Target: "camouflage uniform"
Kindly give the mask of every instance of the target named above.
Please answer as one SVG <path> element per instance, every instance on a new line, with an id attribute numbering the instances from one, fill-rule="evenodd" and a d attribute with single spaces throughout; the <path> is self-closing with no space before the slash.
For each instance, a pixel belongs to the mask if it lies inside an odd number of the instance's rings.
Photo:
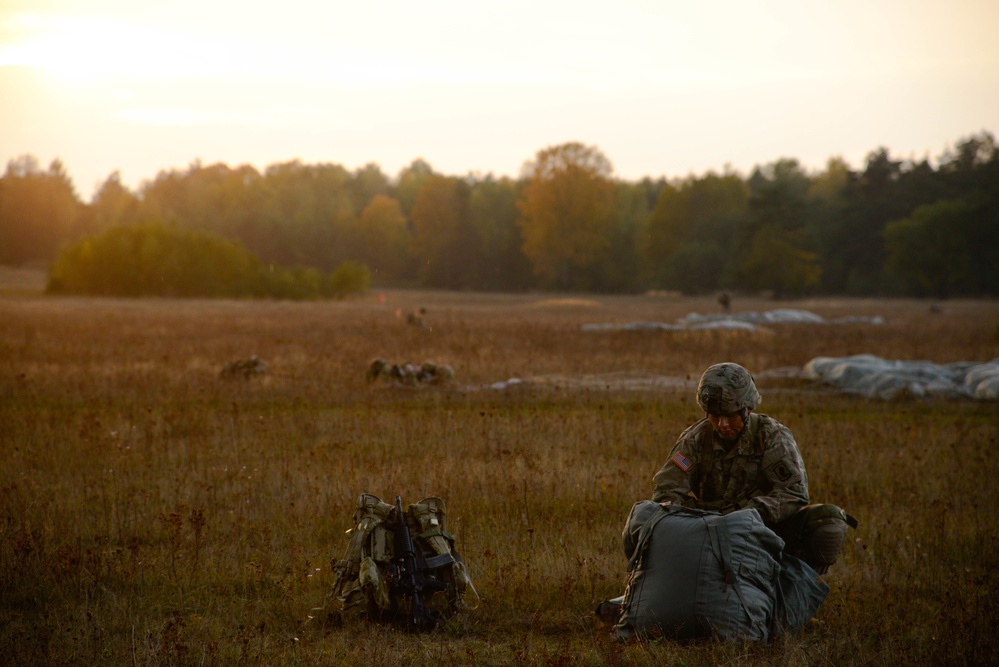
<path id="1" fill-rule="evenodd" d="M 383 376 L 387 381 L 394 382 L 402 386 L 415 387 L 422 384 L 431 384 L 435 385 L 446 384 L 453 380 L 455 376 L 453 367 L 443 364 L 438 364 L 429 361 L 418 364 L 407 362 L 403 364 L 390 364 L 385 360 L 380 358 L 375 360 L 370 364 L 367 374 L 368 381 L 373 381 Z"/>
<path id="2" fill-rule="evenodd" d="M 709 418 L 702 419 L 685 430 L 677 440 L 666 463 L 655 476 L 653 500 L 726 513 L 747 507 L 755 508 L 767 525 L 786 541 L 785 550 L 802 558 L 822 574 L 836 561 L 844 542 L 847 526 L 857 527 L 856 520 L 834 505 L 810 505 L 807 475 L 796 443 L 789 429 L 767 415 L 754 413 L 761 399 L 751 374 L 739 364 L 723 363 L 709 367 L 702 376 L 697 389 L 697 402 L 706 413 L 714 415 L 740 415 L 745 426 L 735 439 L 724 439 L 715 429 Z"/>
<path id="3" fill-rule="evenodd" d="M 678 439 L 667 462 L 654 477 L 655 489 L 653 500 L 658 502 L 667 501 L 685 506 L 716 510 L 725 513 L 746 507 L 755 507 L 770 528 L 792 516 L 809 502 L 807 475 L 794 438 L 788 429 L 767 415 L 750 414 L 743 432 L 736 442 L 727 442 L 718 437 L 708 419 L 704 418 L 685 430 Z"/>

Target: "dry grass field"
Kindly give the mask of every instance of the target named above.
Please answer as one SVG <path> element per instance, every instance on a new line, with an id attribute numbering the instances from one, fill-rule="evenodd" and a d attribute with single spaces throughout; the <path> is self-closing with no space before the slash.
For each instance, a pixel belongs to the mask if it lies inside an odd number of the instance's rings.
<path id="1" fill-rule="evenodd" d="M 996 403 L 935 400 L 868 401 L 764 372 L 821 357 L 869 353 L 892 359 L 983 362 L 999 357 L 999 302 L 944 302 L 940 313 L 919 301 L 827 300 L 788 302 L 736 299 L 734 310 L 806 309 L 824 316 L 881 315 L 885 324 L 783 325 L 746 332 L 582 332 L 585 322 L 673 321 L 691 312 L 718 312 L 714 299 L 392 292 L 351 302 L 313 303 L 46 298 L 21 287 L 0 294 L 0 663 L 30 665 L 758 665 L 986 665 L 999 663 L 998 600 L 999 408 Z M 591 613 L 600 600 L 623 592 L 626 562 L 619 535 L 633 502 L 651 495 L 651 482 L 679 431 L 699 417 L 691 387 L 704 367 L 722 360 L 738 361 L 758 374 L 764 399 L 760 409 L 793 429 L 807 466 L 813 501 L 839 503 L 862 522 L 827 578 L 832 594 L 805 630 L 771 645 L 657 642 L 624 646 L 612 640 Z M 342 557 L 355 499 L 363 491 L 411 502 L 436 494 L 448 501 L 448 524 L 482 598 L 478 606 L 431 634 L 415 635 L 373 625 L 343 628 L 325 597 L 334 582 L 329 560 Z M 404 389 L 366 381 L 366 367 L 373 358 L 450 363 L 457 375 L 449 388 Z M 245 382 L 218 379 L 223 363 L 253 355 L 268 362 L 268 374 Z M 411 327 L 398 315 L 425 306 L 427 328 Z M 488 386 L 509 378 L 541 378 L 549 381 L 500 390 Z M 620 382 L 621 377 L 669 377 L 676 382 L 653 386 Z"/>

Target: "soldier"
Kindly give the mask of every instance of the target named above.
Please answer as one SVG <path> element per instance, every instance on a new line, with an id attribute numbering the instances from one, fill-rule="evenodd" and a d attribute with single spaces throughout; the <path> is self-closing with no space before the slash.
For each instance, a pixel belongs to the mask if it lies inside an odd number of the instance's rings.
<path id="1" fill-rule="evenodd" d="M 718 297 L 718 302 L 722 307 L 724 313 L 729 313 L 731 309 L 731 297 L 728 291 L 723 291 Z"/>
<path id="2" fill-rule="evenodd" d="M 667 462 L 655 476 L 653 500 L 726 513 L 748 507 L 756 509 L 766 524 L 786 541 L 785 551 L 799 557 L 823 575 L 835 561 L 843 545 L 848 524 L 856 527 L 856 521 L 835 505 L 809 505 L 808 479 L 802 459 L 791 431 L 769 416 L 753 412 L 762 400 L 752 376 L 744 367 L 734 363 L 720 363 L 707 368 L 699 381 L 696 400 L 707 416 L 688 428 L 679 436 Z"/>
<path id="3" fill-rule="evenodd" d="M 409 312 L 406 317 L 407 324 L 421 328 L 426 329 L 428 328 L 425 321 L 426 314 L 427 312 L 425 308 L 421 307 L 417 311 Z"/>
<path id="4" fill-rule="evenodd" d="M 455 378 L 455 372 L 451 366 L 428 361 L 421 364 L 406 362 L 402 364 L 389 364 L 386 360 L 378 358 L 371 363 L 366 374 L 369 382 L 382 377 L 391 382 L 404 386 L 413 387 L 424 384 L 440 385 L 449 383 Z"/>
<path id="5" fill-rule="evenodd" d="M 226 363 L 220 373 L 220 377 L 228 380 L 239 379 L 248 380 L 254 377 L 266 374 L 267 370 L 267 364 L 255 355 L 247 359 L 242 359 Z"/>

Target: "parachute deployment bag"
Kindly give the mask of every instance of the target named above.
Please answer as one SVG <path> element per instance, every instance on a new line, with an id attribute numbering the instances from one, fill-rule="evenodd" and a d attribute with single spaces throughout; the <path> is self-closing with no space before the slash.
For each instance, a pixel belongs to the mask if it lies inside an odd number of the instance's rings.
<path id="1" fill-rule="evenodd" d="M 470 588 L 474 590 L 464 562 L 455 548 L 455 539 L 446 529 L 446 505 L 439 497 L 430 497 L 408 506 L 402 518 L 408 530 L 413 550 L 412 573 L 404 563 L 404 554 L 400 548 L 400 522 L 396 507 L 371 494 L 363 493 L 358 497 L 350 540 L 344 557 L 333 565 L 336 576 L 332 593 L 342 605 L 343 618 L 347 621 L 362 618 L 378 621 L 394 621 L 414 618 L 414 604 L 425 608 L 424 617 L 435 620 L 428 625 L 434 625 L 464 607 L 463 595 Z M 419 582 L 407 587 L 406 582 Z"/>
<path id="2" fill-rule="evenodd" d="M 633 508 L 624 531 L 624 545 L 631 573 L 615 632 L 620 639 L 664 637 L 681 641 L 716 636 L 724 640 L 769 642 L 776 630 L 790 619 L 796 624 L 813 616 L 829 588 L 784 599 L 784 589 L 818 581 L 810 567 L 796 559 L 791 570 L 782 574 L 783 541 L 765 525 L 755 509 L 745 509 L 726 514 L 640 500 Z"/>

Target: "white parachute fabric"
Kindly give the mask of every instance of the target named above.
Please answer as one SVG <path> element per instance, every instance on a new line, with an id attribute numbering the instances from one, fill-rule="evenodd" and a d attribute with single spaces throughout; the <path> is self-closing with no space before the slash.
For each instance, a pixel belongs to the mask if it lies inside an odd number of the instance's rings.
<path id="1" fill-rule="evenodd" d="M 822 381 L 844 392 L 857 394 L 874 399 L 893 399 L 901 396 L 955 398 L 971 398 L 979 400 L 993 400 L 999 397 L 999 358 L 986 363 L 961 362 L 940 365 L 927 361 L 906 361 L 888 360 L 868 354 L 846 357 L 817 357 L 808 362 L 801 370 L 806 378 Z"/>
<path id="2" fill-rule="evenodd" d="M 634 331 L 686 331 L 709 330 L 731 330 L 754 332 L 762 325 L 805 324 L 864 324 L 879 325 L 884 323 L 884 318 L 880 317 L 851 316 L 829 319 L 809 311 L 793 309 L 775 309 L 768 311 L 752 311 L 737 313 L 711 314 L 703 314 L 692 312 L 681 318 L 675 323 L 644 321 L 601 323 L 588 323 L 581 326 L 583 332 Z"/>

